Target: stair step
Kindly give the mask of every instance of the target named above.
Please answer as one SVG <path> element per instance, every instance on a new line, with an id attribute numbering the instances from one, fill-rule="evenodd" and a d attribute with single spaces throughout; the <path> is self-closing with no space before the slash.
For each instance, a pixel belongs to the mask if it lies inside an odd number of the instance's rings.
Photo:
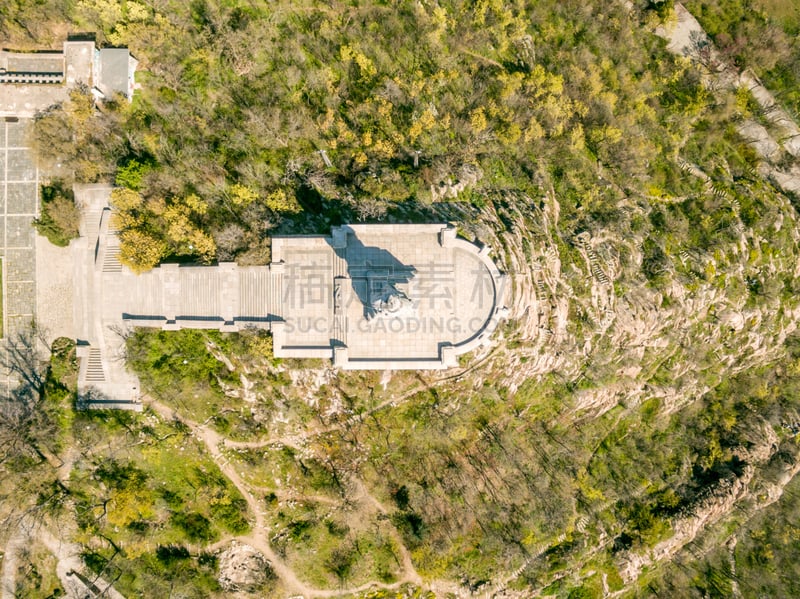
<path id="1" fill-rule="evenodd" d="M 102 363 L 102 357 L 99 348 L 91 348 L 87 357 L 87 365 L 85 377 L 86 381 L 95 382 L 103 382 L 106 380 Z"/>
<path id="2" fill-rule="evenodd" d="M 119 255 L 120 251 L 119 247 L 107 247 L 104 257 L 102 272 L 122 272 L 122 266 L 119 260 Z"/>

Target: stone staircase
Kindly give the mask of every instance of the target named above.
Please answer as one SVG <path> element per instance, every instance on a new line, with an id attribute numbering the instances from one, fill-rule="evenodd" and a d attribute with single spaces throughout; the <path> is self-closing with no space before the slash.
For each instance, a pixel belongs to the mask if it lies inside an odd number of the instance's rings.
<path id="1" fill-rule="evenodd" d="M 101 383 L 106 381 L 105 373 L 103 368 L 101 352 L 99 348 L 92 347 L 89 350 L 86 360 L 86 366 L 83 378 L 87 383 Z"/>
<path id="2" fill-rule="evenodd" d="M 154 273 L 149 273 L 139 276 L 136 285 L 131 285 L 129 290 L 130 308 L 136 314 L 142 316 L 163 316 L 163 290 L 161 282 L 161 278 Z"/>
<path id="3" fill-rule="evenodd" d="M 103 211 L 91 208 L 85 210 L 85 213 L 81 221 L 80 233 L 81 237 L 86 237 L 90 248 L 95 252 L 100 229 L 100 224 Z"/>
<path id="4" fill-rule="evenodd" d="M 220 274 L 218 268 L 190 267 L 183 267 L 179 269 L 180 296 L 176 316 L 185 315 L 215 317 L 221 315 L 220 302 Z"/>
<path id="5" fill-rule="evenodd" d="M 103 257 L 102 272 L 109 273 L 122 272 L 122 265 L 119 260 L 120 248 L 117 246 L 113 247 L 109 245 L 106 249 Z"/>
<path id="6" fill-rule="evenodd" d="M 178 264 L 162 265 L 159 269 L 161 275 L 162 289 L 162 315 L 170 320 L 174 320 L 180 310 L 179 300 L 181 291 L 180 276 Z"/>
<path id="7" fill-rule="evenodd" d="M 80 362 L 78 381 L 78 401 L 80 406 L 85 409 L 118 409 L 139 411 L 143 409 L 139 394 L 139 386 L 138 379 L 126 371 L 124 366 L 113 361 L 107 362 L 109 347 L 103 348 L 96 346 L 78 346 L 78 355 Z"/>
<path id="8" fill-rule="evenodd" d="M 242 267 L 239 272 L 239 316 L 246 318 L 263 318 L 272 317 L 277 320 L 283 313 L 282 304 L 283 274 L 268 267 Z"/>
<path id="9" fill-rule="evenodd" d="M 575 237 L 576 244 L 585 251 L 589 262 L 591 273 L 598 282 L 603 285 L 610 285 L 610 280 L 601 267 L 599 258 L 597 254 L 590 244 L 588 234 L 582 233 Z"/>

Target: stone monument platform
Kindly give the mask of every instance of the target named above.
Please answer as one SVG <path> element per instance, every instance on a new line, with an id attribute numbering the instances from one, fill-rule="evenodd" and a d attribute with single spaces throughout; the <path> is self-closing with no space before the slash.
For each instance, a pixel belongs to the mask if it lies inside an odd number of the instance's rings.
<path id="1" fill-rule="evenodd" d="M 186 328 L 214 329 L 231 332 L 254 327 L 272 332 L 275 357 L 332 359 L 334 366 L 346 369 L 442 369 L 458 365 L 457 357 L 487 343 L 504 313 L 506 280 L 489 257 L 489 250 L 457 237 L 455 228 L 446 224 L 345 225 L 333 228 L 330 236 L 273 236 L 271 265 L 242 267 L 232 263 L 204 266 L 166 264 L 138 276 L 119 262 L 119 239 L 110 226 L 109 185 L 76 186 L 75 194 L 83 215 L 80 239 L 73 243 L 75 294 L 73 302 L 80 361 L 79 389 L 93 407 L 138 407 L 139 381 L 124 366 L 124 337 L 131 327 L 153 327 L 171 331 Z"/>

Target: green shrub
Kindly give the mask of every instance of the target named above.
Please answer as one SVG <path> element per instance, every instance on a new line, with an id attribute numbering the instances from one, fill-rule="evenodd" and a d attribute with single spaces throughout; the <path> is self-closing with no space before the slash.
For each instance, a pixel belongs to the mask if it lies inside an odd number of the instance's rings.
<path id="1" fill-rule="evenodd" d="M 115 185 L 125 187 L 138 192 L 141 189 L 144 176 L 153 169 L 152 163 L 147 161 L 141 162 L 136 159 L 131 159 L 118 168 L 115 179 Z"/>
<path id="2" fill-rule="evenodd" d="M 214 531 L 210 520 L 198 512 L 190 512 L 186 513 L 180 512 L 172 514 L 170 518 L 171 523 L 183 531 L 190 540 L 207 542 L 215 540 L 219 535 Z"/>
<path id="3" fill-rule="evenodd" d="M 184 546 L 174 545 L 163 546 L 159 545 L 156 551 L 156 556 L 159 561 L 166 566 L 169 566 L 178 561 L 185 560 L 190 558 L 190 553 Z"/>

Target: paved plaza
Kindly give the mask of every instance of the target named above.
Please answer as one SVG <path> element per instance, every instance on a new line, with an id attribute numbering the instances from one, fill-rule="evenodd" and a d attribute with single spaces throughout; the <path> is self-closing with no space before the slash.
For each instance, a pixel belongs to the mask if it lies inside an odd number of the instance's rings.
<path id="1" fill-rule="evenodd" d="M 504 279 L 488 256 L 488 251 L 457 237 L 454 228 L 445 224 L 375 225 L 350 225 L 334 228 L 330 237 L 276 237 L 272 239 L 273 265 L 283 267 L 281 313 L 272 326 L 276 354 L 294 357 L 330 357 L 336 365 L 346 369 L 423 369 L 446 368 L 457 364 L 456 357 L 487 341 L 503 312 Z"/>
<path id="2" fill-rule="evenodd" d="M 29 327 L 34 315 L 36 266 L 33 221 L 36 215 L 38 198 L 38 171 L 33 162 L 25 140 L 26 121 L 11 122 L 7 121 L 0 123 L 0 140 L 2 144 L 2 155 L 0 159 L 3 176 L 2 201 L 2 239 L 5 331 L 6 337 L 11 337 Z"/>

